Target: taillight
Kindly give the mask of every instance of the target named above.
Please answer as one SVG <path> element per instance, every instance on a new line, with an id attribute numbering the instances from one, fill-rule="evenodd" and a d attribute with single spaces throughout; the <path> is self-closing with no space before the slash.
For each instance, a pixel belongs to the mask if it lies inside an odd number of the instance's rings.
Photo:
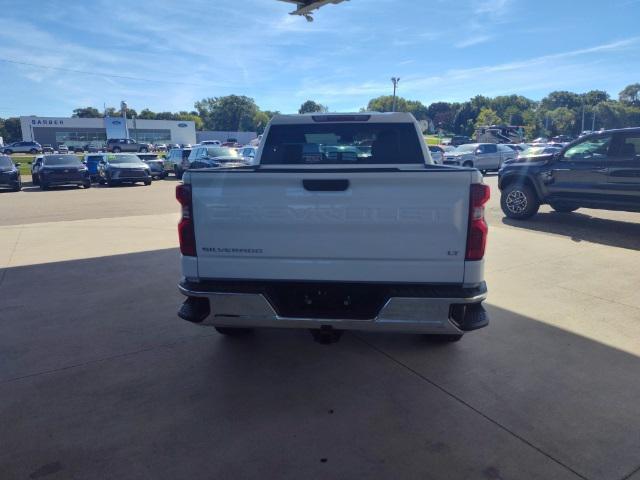
<path id="1" fill-rule="evenodd" d="M 191 185 L 181 184 L 176 187 L 176 198 L 181 205 L 181 218 L 178 225 L 178 230 L 180 249 L 182 255 L 189 256 L 197 256 L 193 218 Z"/>
<path id="2" fill-rule="evenodd" d="M 484 218 L 485 209 L 484 205 L 487 203 L 490 197 L 490 189 L 488 185 L 482 184 L 472 184 L 470 191 L 469 222 L 468 229 L 466 255 L 465 260 L 481 260 L 484 256 L 488 231 L 488 227 Z"/>

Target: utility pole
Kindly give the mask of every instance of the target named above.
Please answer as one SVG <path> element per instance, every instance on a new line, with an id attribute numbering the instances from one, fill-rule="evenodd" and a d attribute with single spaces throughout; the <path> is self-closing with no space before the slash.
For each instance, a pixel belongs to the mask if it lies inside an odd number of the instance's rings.
<path id="1" fill-rule="evenodd" d="M 122 116 L 124 123 L 124 128 L 125 136 L 128 140 L 129 134 L 128 129 L 126 112 L 128 107 L 127 103 L 125 101 L 121 101 L 121 110 Z"/>
<path id="2" fill-rule="evenodd" d="M 392 77 L 391 80 L 393 84 L 393 97 L 392 112 L 396 112 L 396 94 L 397 86 L 401 78 L 397 77 Z"/>
<path id="3" fill-rule="evenodd" d="M 594 131 L 595 131 L 595 126 L 596 112 L 594 107 L 592 121 L 592 126 L 591 130 Z"/>
<path id="4" fill-rule="evenodd" d="M 583 101 L 582 110 L 582 121 L 581 132 L 584 132 L 585 128 L 585 106 Z"/>

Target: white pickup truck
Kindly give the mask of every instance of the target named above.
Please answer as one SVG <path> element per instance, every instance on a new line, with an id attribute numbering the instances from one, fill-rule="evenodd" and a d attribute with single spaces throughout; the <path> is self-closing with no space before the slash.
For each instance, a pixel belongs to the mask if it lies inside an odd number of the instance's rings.
<path id="1" fill-rule="evenodd" d="M 484 204 L 489 200 L 489 189 L 476 169 L 434 165 L 414 117 L 405 113 L 280 115 L 270 120 L 253 165 L 233 168 L 205 168 L 186 171 L 175 193 L 183 209 L 179 230 L 182 270 L 179 290 L 187 297 L 177 315 L 196 324 L 213 325 L 221 334 L 242 334 L 254 327 L 289 327 L 310 328 L 317 341 L 334 342 L 343 330 L 367 330 L 429 334 L 438 340 L 457 341 L 465 332 L 487 326 L 488 316 L 482 305 L 487 293 L 483 269 L 487 227 L 484 218 Z"/>

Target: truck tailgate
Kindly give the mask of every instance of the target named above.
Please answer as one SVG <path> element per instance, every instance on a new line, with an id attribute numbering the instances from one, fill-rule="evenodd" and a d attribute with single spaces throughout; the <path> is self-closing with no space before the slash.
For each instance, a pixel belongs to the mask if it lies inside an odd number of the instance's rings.
<path id="1" fill-rule="evenodd" d="M 193 171 L 190 177 L 196 238 L 198 274 L 200 278 L 375 282 L 458 283 L 463 282 L 471 172 L 462 170 L 366 171 L 291 172 L 274 170 L 252 171 Z"/>

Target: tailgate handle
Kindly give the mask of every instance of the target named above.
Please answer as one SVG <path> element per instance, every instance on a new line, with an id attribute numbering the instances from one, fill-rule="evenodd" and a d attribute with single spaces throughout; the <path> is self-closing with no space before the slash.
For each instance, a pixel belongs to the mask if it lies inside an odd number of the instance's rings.
<path id="1" fill-rule="evenodd" d="M 348 179 L 304 179 L 303 182 L 303 186 L 305 190 L 310 191 L 317 192 L 319 191 L 334 192 L 344 191 L 348 189 L 350 183 Z"/>

